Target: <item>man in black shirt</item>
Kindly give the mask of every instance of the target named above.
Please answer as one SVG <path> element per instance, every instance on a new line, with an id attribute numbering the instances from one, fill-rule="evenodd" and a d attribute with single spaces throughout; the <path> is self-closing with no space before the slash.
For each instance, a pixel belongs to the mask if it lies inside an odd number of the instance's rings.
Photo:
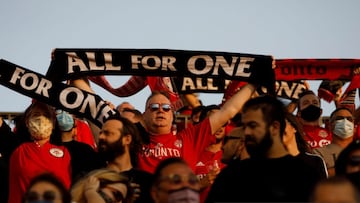
<path id="1" fill-rule="evenodd" d="M 207 203 L 218 202 L 306 202 L 311 192 L 312 188 L 319 179 L 317 171 L 298 158 L 290 155 L 283 144 L 282 139 L 285 127 L 285 109 L 282 103 L 274 97 L 270 96 L 261 96 L 250 100 L 244 106 L 242 112 L 242 117 L 241 128 L 245 136 L 245 146 L 251 158 L 241 161 L 237 161 L 231 164 L 218 175 L 209 193 L 206 201 Z"/>

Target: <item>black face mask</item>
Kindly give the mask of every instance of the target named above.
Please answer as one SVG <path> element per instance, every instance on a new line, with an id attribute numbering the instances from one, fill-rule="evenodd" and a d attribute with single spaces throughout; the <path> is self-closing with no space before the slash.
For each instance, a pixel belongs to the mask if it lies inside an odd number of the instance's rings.
<path id="1" fill-rule="evenodd" d="M 311 105 L 307 107 L 301 111 L 301 118 L 305 120 L 306 121 L 315 121 L 320 117 L 321 113 L 321 108 L 314 105 Z"/>

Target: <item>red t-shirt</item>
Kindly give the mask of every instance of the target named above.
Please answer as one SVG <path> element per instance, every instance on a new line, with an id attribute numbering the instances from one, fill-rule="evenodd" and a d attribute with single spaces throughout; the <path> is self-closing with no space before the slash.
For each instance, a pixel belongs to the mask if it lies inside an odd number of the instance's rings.
<path id="1" fill-rule="evenodd" d="M 63 146 L 57 146 L 52 144 L 48 142 L 41 146 L 34 142 L 28 142 L 20 145 L 12 154 L 10 158 L 9 179 L 9 203 L 21 203 L 22 196 L 23 196 L 31 180 L 36 176 L 44 172 L 51 172 L 60 179 L 69 190 L 71 183 L 71 167 L 70 163 L 71 159 L 70 155 L 67 149 Z"/>
<path id="2" fill-rule="evenodd" d="M 327 145 L 331 143 L 332 139 L 331 133 L 329 133 L 327 129 L 324 128 L 319 126 L 303 125 L 303 129 L 305 133 L 304 139 L 307 141 L 312 149 L 322 147 Z"/>
<path id="3" fill-rule="evenodd" d="M 207 118 L 202 122 L 196 125 L 192 125 L 174 135 L 170 132 L 169 134 L 154 135 L 150 135 L 150 144 L 144 145 L 142 151 L 139 155 L 138 166 L 139 168 L 148 172 L 153 173 L 158 164 L 163 160 L 170 157 L 182 157 L 189 165 L 195 173 L 196 165 L 199 159 L 199 156 L 204 150 L 212 141 L 211 130 L 209 119 Z"/>

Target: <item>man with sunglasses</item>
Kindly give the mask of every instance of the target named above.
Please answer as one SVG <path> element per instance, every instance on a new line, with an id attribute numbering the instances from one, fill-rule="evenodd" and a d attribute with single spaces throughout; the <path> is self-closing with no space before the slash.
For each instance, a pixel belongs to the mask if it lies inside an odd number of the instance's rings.
<path id="1" fill-rule="evenodd" d="M 341 151 L 353 141 L 354 133 L 354 119 L 351 110 L 345 107 L 339 107 L 333 111 L 330 116 L 330 129 L 332 133 L 332 143 L 323 147 L 314 149 L 314 152 L 322 156 L 326 164 L 328 171 L 329 176 L 335 176 L 335 163 L 337 158 Z"/>
<path id="2" fill-rule="evenodd" d="M 174 118 L 174 112 L 168 95 L 164 92 L 153 92 L 146 101 L 146 107 L 143 115 L 146 132 L 146 134 L 141 136 L 148 140 L 143 147 L 139 157 L 138 167 L 152 174 L 161 160 L 171 157 L 181 157 L 185 159 L 191 168 L 195 171 L 197 162 L 199 159 L 198 155 L 214 140 L 213 136 L 215 132 L 231 119 L 234 115 L 240 111 L 243 105 L 250 97 L 255 90 L 256 86 L 250 83 L 248 83 L 242 88 L 230 99 L 224 104 L 220 110 L 212 114 L 199 124 L 191 126 L 179 132 L 174 136 L 171 130 Z"/>
<path id="3" fill-rule="evenodd" d="M 247 70 L 252 71 L 248 74 L 247 83 L 239 89 L 234 89 L 232 96 L 223 103 L 219 111 L 212 114 L 197 125 L 191 125 L 182 131 L 177 131 L 175 135 L 172 132 L 172 126 L 174 119 L 174 110 L 171 106 L 170 96 L 163 92 L 153 92 L 147 99 L 145 105 L 145 112 L 143 113 L 145 134 L 141 136 L 149 139 L 143 146 L 142 151 L 139 155 L 138 167 L 144 170 L 153 173 L 160 161 L 170 157 L 182 157 L 189 165 L 194 172 L 196 168 L 196 164 L 199 159 L 199 154 L 215 139 L 212 135 L 240 111 L 247 100 L 251 98 L 257 87 L 265 87 L 269 94 L 275 94 L 275 60 L 271 56 L 271 63 L 258 64 L 259 68 L 248 69 L 248 64 L 244 64 Z"/>

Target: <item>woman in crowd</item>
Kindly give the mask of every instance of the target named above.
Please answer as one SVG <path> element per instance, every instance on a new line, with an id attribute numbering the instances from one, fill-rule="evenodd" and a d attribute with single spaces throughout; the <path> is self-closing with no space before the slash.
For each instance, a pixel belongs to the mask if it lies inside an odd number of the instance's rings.
<path id="1" fill-rule="evenodd" d="M 133 191 L 131 188 L 130 183 L 127 177 L 107 168 L 103 168 L 101 169 L 93 170 L 81 179 L 78 180 L 73 186 L 71 190 L 72 200 L 75 203 L 120 203 L 118 202 L 127 203 L 132 203 L 134 199 L 133 195 Z"/>
<path id="2" fill-rule="evenodd" d="M 66 147 L 62 146 L 60 132 L 56 120 L 54 108 L 44 103 L 35 100 L 25 111 L 23 119 L 16 124 L 16 131 L 15 135 L 10 134 L 9 136 L 18 137 L 22 137 L 23 141 L 18 142 L 18 145 L 14 145 L 15 149 L 11 154 L 9 164 L 9 194 L 8 203 L 20 203 L 22 195 L 23 196 L 31 180 L 36 176 L 45 172 L 51 172 L 63 182 L 65 186 L 69 189 L 71 184 L 71 167 L 70 163 L 71 157 Z M 5 136 L 3 133 L 1 136 Z"/>

